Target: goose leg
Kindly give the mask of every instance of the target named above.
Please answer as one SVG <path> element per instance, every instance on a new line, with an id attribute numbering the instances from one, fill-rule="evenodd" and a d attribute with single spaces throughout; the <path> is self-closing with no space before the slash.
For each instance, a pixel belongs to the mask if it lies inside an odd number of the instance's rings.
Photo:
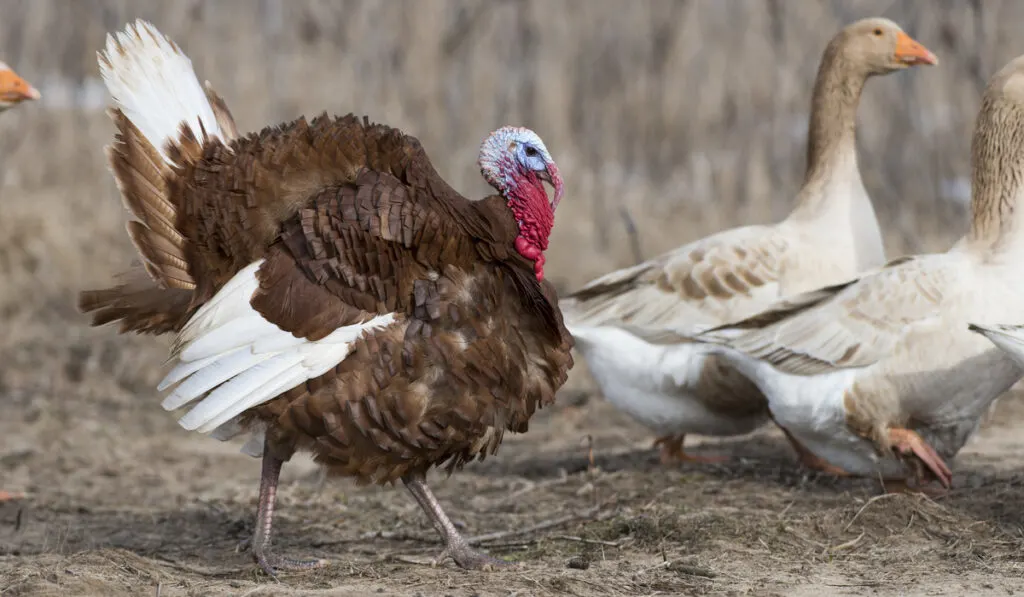
<path id="1" fill-rule="evenodd" d="M 780 426 L 787 439 L 796 453 L 801 464 L 807 468 L 816 471 L 837 476 L 844 477 L 850 475 L 844 470 L 835 466 L 816 455 L 795 439 L 789 431 Z"/>
<path id="2" fill-rule="evenodd" d="M 283 461 L 273 456 L 269 449 L 265 446 L 262 462 L 262 469 L 256 525 L 252 545 L 254 559 L 263 571 L 275 579 L 278 571 L 292 571 L 309 570 L 323 567 L 328 564 L 327 560 L 319 559 L 300 560 L 283 558 L 269 553 L 273 514 L 276 498 L 276 492 Z"/>
<path id="3" fill-rule="evenodd" d="M 654 441 L 653 447 L 660 448 L 660 460 L 663 465 L 668 465 L 680 462 L 685 462 L 707 464 L 718 464 L 729 461 L 729 457 L 710 455 L 696 455 L 687 453 L 683 446 L 684 438 L 684 434 L 679 434 L 660 437 Z"/>
<path id="4" fill-rule="evenodd" d="M 11 501 L 22 499 L 26 496 L 22 492 L 9 492 L 4 490 L 0 490 L 0 504 Z"/>
<path id="5" fill-rule="evenodd" d="M 419 473 L 404 476 L 402 479 L 406 487 L 420 506 L 429 517 L 433 525 L 442 537 L 445 547 L 441 554 L 434 560 L 434 565 L 442 563 L 447 557 L 451 557 L 460 568 L 480 570 L 510 565 L 510 563 L 487 555 L 471 548 L 469 544 L 456 528 L 454 524 L 446 514 L 438 501 L 425 482 L 425 474 Z"/>
<path id="6" fill-rule="evenodd" d="M 889 429 L 889 440 L 893 450 L 902 455 L 913 455 L 922 463 L 940 484 L 946 489 L 950 488 L 952 479 L 952 472 L 935 449 L 924 440 L 914 431 L 908 429 L 895 427 Z M 923 476 L 920 470 L 917 475 L 919 479 Z"/>
<path id="7" fill-rule="evenodd" d="M 773 414 L 769 411 L 769 416 L 776 425 L 784 434 L 786 438 L 796 453 L 799 461 L 802 465 L 811 470 L 842 477 L 849 476 L 849 473 L 842 469 L 833 465 L 825 460 L 817 456 L 796 439 L 786 428 L 778 423 Z"/>

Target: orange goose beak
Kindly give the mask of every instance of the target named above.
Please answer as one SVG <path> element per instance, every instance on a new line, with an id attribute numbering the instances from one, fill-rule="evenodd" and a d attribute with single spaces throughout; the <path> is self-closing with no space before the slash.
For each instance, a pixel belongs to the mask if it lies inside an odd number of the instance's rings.
<path id="1" fill-rule="evenodd" d="M 36 100 L 40 99 L 41 95 L 39 91 L 12 70 L 8 69 L 0 70 L 0 108 L 7 108 L 27 100 Z"/>
<path id="2" fill-rule="evenodd" d="M 921 44 L 904 32 L 901 31 L 897 33 L 896 47 L 894 54 L 894 59 L 898 62 L 907 66 L 922 65 L 938 65 L 938 59 L 934 54 Z"/>

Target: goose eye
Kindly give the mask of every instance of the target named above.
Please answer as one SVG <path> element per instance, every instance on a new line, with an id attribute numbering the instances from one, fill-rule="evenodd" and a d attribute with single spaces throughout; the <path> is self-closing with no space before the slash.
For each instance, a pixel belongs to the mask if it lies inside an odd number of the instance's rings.
<path id="1" fill-rule="evenodd" d="M 529 157 L 535 157 L 539 155 L 539 151 L 535 148 L 531 146 L 527 146 L 525 150 L 525 154 Z"/>
<path id="2" fill-rule="evenodd" d="M 880 29 L 875 29 L 874 31 L 874 35 L 877 36 L 881 36 L 883 35 L 883 31 Z"/>

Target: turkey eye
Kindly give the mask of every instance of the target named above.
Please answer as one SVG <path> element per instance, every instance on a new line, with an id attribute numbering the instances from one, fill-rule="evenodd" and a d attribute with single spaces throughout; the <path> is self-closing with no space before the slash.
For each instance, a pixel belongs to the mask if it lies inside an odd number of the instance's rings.
<path id="1" fill-rule="evenodd" d="M 526 155 L 529 157 L 535 157 L 539 155 L 539 153 L 537 149 L 531 146 L 527 146 L 525 150 Z"/>
<path id="2" fill-rule="evenodd" d="M 874 35 L 878 36 L 882 36 L 883 32 L 881 29 L 875 29 L 874 31 Z"/>

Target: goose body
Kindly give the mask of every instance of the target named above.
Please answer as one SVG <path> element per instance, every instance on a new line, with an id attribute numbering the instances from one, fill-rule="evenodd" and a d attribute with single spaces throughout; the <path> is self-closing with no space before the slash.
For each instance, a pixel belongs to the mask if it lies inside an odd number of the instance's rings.
<path id="1" fill-rule="evenodd" d="M 1024 235 L 1020 213 L 1015 207 L 1024 193 L 1024 152 L 1017 141 L 1024 133 L 1024 57 L 1012 61 L 990 80 L 977 120 L 972 145 L 972 220 L 970 233 L 946 253 L 903 258 L 849 283 L 800 295 L 743 321 L 703 332 L 698 338 L 725 348 L 720 354 L 757 384 L 766 396 L 774 419 L 815 455 L 852 474 L 902 479 L 910 473 L 904 464 L 923 466 L 946 487 L 952 480 L 947 462 L 962 448 L 994 401 L 1021 378 L 1024 369 L 1008 354 L 969 329 L 969 323 L 984 325 L 1024 320 L 1024 282 L 1016 273 L 1024 253 Z"/>
<path id="2" fill-rule="evenodd" d="M 887 19 L 864 19 L 845 28 L 834 37 L 824 52 L 813 92 L 806 175 L 792 214 L 780 223 L 733 228 L 686 245 L 644 263 L 599 277 L 561 301 L 567 324 L 605 398 L 659 435 L 663 461 L 697 459 L 684 453 L 682 443 L 685 434 L 734 435 L 750 432 L 769 420 L 767 402 L 755 384 L 699 344 L 650 343 L 632 328 L 699 330 L 746 318 L 784 296 L 851 279 L 859 272 L 885 263 L 881 234 L 868 193 L 860 178 L 855 145 L 855 117 L 860 94 L 867 79 L 915 64 L 936 64 L 935 56 Z"/>

